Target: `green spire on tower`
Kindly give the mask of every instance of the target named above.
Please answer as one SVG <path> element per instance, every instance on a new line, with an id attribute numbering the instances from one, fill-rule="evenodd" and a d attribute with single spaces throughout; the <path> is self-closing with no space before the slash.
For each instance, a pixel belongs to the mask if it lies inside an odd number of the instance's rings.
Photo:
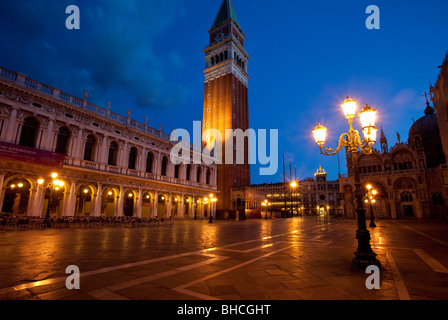
<path id="1" fill-rule="evenodd" d="M 239 28 L 241 29 L 236 13 L 231 0 L 224 0 L 221 6 L 213 24 L 212 28 L 214 28 L 220 25 L 229 19 L 232 19 L 238 27 Z"/>

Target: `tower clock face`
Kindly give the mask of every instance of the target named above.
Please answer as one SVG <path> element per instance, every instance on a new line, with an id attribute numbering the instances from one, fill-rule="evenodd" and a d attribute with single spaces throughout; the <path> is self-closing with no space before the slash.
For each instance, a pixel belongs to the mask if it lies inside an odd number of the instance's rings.
<path id="1" fill-rule="evenodd" d="M 221 32 L 219 32 L 215 38 L 215 42 L 219 42 L 223 40 L 224 38 L 224 34 Z"/>

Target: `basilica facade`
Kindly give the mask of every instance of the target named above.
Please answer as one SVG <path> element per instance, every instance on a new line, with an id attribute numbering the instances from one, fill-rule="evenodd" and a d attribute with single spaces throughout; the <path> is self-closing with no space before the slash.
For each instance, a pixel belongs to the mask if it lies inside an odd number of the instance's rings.
<path id="1" fill-rule="evenodd" d="M 447 208 L 448 172 L 435 111 L 428 102 L 423 117 L 414 122 L 409 132 L 408 141 L 402 141 L 398 135 L 398 143 L 389 149 L 388 142 L 383 130 L 381 128 L 381 150 L 374 150 L 373 155 L 365 155 L 358 152 L 360 177 L 364 195 L 368 194 L 366 187 L 369 183 L 377 192 L 375 204 L 367 209 L 365 217 L 369 218 L 372 213 L 375 218 L 393 219 L 410 218 L 424 219 L 438 217 L 447 218 Z M 339 180 L 344 216 L 350 218 L 356 218 L 355 205 L 355 196 L 354 171 L 351 154 L 347 153 L 347 168 L 348 174 L 340 176 Z"/>
<path id="2" fill-rule="evenodd" d="M 206 218 L 215 212 L 214 204 L 210 200 L 210 196 L 217 197 L 217 165 L 206 165 L 200 149 L 191 148 L 191 159 L 203 159 L 198 165 L 196 160 L 188 164 L 173 164 L 170 153 L 175 143 L 170 141 L 169 135 L 132 119 L 130 110 L 126 118 L 107 109 L 97 106 L 87 101 L 87 94 L 81 99 L 31 79 L 19 73 L 0 68 L 0 209 L 2 214 L 39 217 L 47 216 L 119 216 L 167 219 L 195 219 Z"/>

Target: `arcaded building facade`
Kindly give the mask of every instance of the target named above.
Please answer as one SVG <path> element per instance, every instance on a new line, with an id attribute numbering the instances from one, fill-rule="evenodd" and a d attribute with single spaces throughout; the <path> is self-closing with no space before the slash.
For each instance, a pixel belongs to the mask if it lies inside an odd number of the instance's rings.
<path id="1" fill-rule="evenodd" d="M 131 110 L 126 117 L 110 111 L 110 105 L 106 108 L 99 107 L 87 101 L 87 94 L 81 99 L 28 78 L 24 75 L 0 68 L 0 209 L 3 214 L 41 217 L 49 214 L 53 216 L 120 216 L 167 219 L 197 219 L 209 217 L 216 210 L 209 200 L 210 194 L 217 198 L 217 165 L 205 165 L 206 162 L 174 165 L 169 154 L 176 142 L 171 142 L 169 135 L 131 119 Z M 191 151 L 191 158 L 201 158 L 201 151 L 196 149 Z M 54 179 L 51 173 L 58 173 Z"/>

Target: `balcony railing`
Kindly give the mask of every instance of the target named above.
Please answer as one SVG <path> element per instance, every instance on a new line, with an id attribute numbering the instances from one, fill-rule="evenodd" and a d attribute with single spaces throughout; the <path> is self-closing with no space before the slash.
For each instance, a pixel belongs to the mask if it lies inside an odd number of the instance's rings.
<path id="1" fill-rule="evenodd" d="M 425 169 L 418 169 L 398 170 L 384 171 L 380 172 L 360 173 L 361 178 L 362 177 L 369 176 L 383 176 L 394 175 L 403 174 L 428 173 L 435 172 L 435 169 L 431 168 L 427 168 Z M 346 178 L 353 176 L 355 174 L 340 174 L 339 177 Z"/>
<path id="2" fill-rule="evenodd" d="M 216 186 L 185 180 L 172 177 L 159 175 L 151 173 L 145 172 L 108 165 L 105 166 L 95 162 L 66 157 L 64 163 L 66 166 L 79 167 L 97 171 L 108 172 L 116 174 L 124 175 L 132 177 L 140 177 L 146 179 L 181 185 L 197 188 L 215 190 Z"/>
<path id="3" fill-rule="evenodd" d="M 0 67 L 0 78 L 26 88 L 37 91 L 54 99 L 59 100 L 100 116 L 117 122 L 143 132 L 170 142 L 170 134 L 168 134 L 150 127 L 146 125 L 113 112 L 108 109 L 102 108 L 56 89 L 28 78 L 22 74 L 14 72 L 4 68 Z M 191 150 L 201 152 L 201 147 L 190 144 Z"/>

